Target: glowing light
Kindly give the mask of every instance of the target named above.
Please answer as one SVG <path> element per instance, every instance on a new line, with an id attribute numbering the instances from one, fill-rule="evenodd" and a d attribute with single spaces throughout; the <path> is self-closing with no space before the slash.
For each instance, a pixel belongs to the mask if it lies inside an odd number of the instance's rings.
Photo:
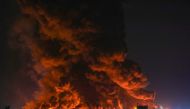
<path id="1" fill-rule="evenodd" d="M 159 109 L 171 109 L 168 107 L 166 107 L 162 105 L 159 105 L 154 108 Z"/>

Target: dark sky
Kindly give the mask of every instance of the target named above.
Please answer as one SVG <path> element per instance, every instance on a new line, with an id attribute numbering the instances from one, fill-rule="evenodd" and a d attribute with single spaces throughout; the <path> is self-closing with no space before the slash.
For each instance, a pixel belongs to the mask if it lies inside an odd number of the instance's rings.
<path id="1" fill-rule="evenodd" d="M 150 88 L 155 90 L 157 93 L 157 101 L 158 103 L 172 107 L 183 107 L 180 109 L 190 109 L 190 84 L 189 86 L 190 78 L 190 56 L 190 36 L 189 38 L 190 33 L 189 28 L 190 30 L 190 3 L 183 1 L 166 0 L 163 2 L 151 2 L 147 0 L 129 0 L 125 6 L 126 24 L 126 39 L 130 58 L 138 62 L 141 66 L 143 70 L 148 76 L 150 80 Z M 19 93 L 21 89 L 28 83 L 20 85 L 21 81 L 23 77 L 18 76 L 19 68 L 19 57 L 15 50 L 10 49 L 8 45 L 8 38 L 10 30 L 12 24 L 19 15 L 18 7 L 15 0 L 0 0 L 0 50 L 0 90 L 0 106 L 15 101 L 11 98 L 18 98 L 15 93 Z M 18 87 L 23 87 L 17 90 L 12 90 Z"/>
<path id="2" fill-rule="evenodd" d="M 189 105 L 189 107 L 185 106 L 181 106 L 181 109 L 190 109 L 190 84 L 189 86 L 190 78 L 190 41 L 190 30 L 190 3 L 180 0 L 176 1 L 172 0 L 170 1 L 166 0 L 163 2 L 150 2 L 146 0 L 130 0 L 126 8 L 126 21 L 127 29 L 126 27 L 128 50 L 129 48 L 129 57 L 139 62 L 144 72 L 148 74 L 151 83 L 150 87 L 157 91 L 157 101 L 162 104 L 178 107 L 181 105 Z"/>

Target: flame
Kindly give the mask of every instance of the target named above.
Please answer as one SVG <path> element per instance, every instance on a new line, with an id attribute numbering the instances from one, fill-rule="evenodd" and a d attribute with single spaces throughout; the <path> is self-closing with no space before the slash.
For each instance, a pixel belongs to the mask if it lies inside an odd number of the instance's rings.
<path id="1" fill-rule="evenodd" d="M 30 64 L 34 73 L 37 77 L 37 84 L 39 85 L 39 89 L 34 93 L 34 99 L 27 102 L 23 107 L 23 109 L 127 109 L 136 109 L 135 105 L 139 103 L 149 105 L 150 107 L 154 106 L 154 99 L 155 95 L 153 92 L 145 90 L 148 84 L 148 79 L 141 71 L 138 66 L 139 65 L 128 59 L 125 44 L 120 44 L 124 41 L 123 34 L 121 38 L 116 37 L 119 33 L 114 34 L 113 36 L 109 34 L 105 28 L 110 28 L 104 26 L 103 22 L 94 20 L 90 17 L 83 16 L 83 12 L 91 9 L 92 13 L 94 9 L 89 6 L 99 5 L 99 2 L 93 2 L 96 4 L 91 4 L 88 2 L 80 2 L 79 9 L 76 7 L 70 8 L 66 6 L 68 5 L 72 7 L 74 4 L 66 0 L 60 1 L 60 4 L 56 4 L 50 0 L 44 1 L 36 0 L 36 2 L 31 0 L 17 0 L 20 6 L 23 14 L 27 16 L 27 19 L 32 19 L 32 24 L 37 26 L 32 27 L 35 29 L 25 28 L 25 23 L 21 25 L 17 22 L 15 26 L 16 28 L 15 32 L 17 37 L 23 40 L 23 46 L 31 60 Z M 112 47 L 113 43 L 112 41 L 115 41 L 115 47 Z M 97 9 L 96 11 L 101 11 Z"/>

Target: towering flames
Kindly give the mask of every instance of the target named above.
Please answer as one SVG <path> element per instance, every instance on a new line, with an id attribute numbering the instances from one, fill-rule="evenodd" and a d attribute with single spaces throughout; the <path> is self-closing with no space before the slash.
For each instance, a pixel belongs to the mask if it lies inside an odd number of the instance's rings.
<path id="1" fill-rule="evenodd" d="M 16 33 L 15 37 L 22 43 L 21 47 L 26 50 L 27 54 L 30 58 L 30 64 L 32 67 L 39 87 L 35 94 L 34 98 L 26 103 L 23 107 L 23 109 L 133 109 L 136 104 L 143 104 L 153 107 L 154 93 L 147 91 L 144 89 L 148 84 L 147 78 L 142 74 L 138 65 L 132 61 L 128 60 L 127 55 L 126 45 L 124 41 L 125 36 L 124 33 L 124 19 L 121 4 L 124 1 L 114 0 L 45 0 L 17 0 L 25 17 L 16 23 L 14 30 Z"/>

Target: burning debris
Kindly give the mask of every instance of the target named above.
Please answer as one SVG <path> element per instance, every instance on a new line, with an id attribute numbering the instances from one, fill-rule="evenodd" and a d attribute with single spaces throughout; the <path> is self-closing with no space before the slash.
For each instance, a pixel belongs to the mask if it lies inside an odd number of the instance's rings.
<path id="1" fill-rule="evenodd" d="M 124 31 L 124 18 L 120 0 L 88 0 L 90 1 L 82 0 L 17 0 L 25 17 L 26 22 L 22 20 L 15 25 L 15 36 L 17 39 L 21 39 L 20 44 L 22 48 L 26 51 L 26 55 L 30 58 L 30 64 L 36 80 L 39 86 L 38 90 L 35 93 L 34 99 L 27 102 L 23 107 L 23 109 L 131 109 L 138 104 L 145 104 L 152 108 L 154 105 L 154 93 L 146 90 L 145 89 L 148 84 L 147 76 L 143 75 L 139 67 L 135 62 L 131 61 L 127 58 L 127 54 Z"/>

